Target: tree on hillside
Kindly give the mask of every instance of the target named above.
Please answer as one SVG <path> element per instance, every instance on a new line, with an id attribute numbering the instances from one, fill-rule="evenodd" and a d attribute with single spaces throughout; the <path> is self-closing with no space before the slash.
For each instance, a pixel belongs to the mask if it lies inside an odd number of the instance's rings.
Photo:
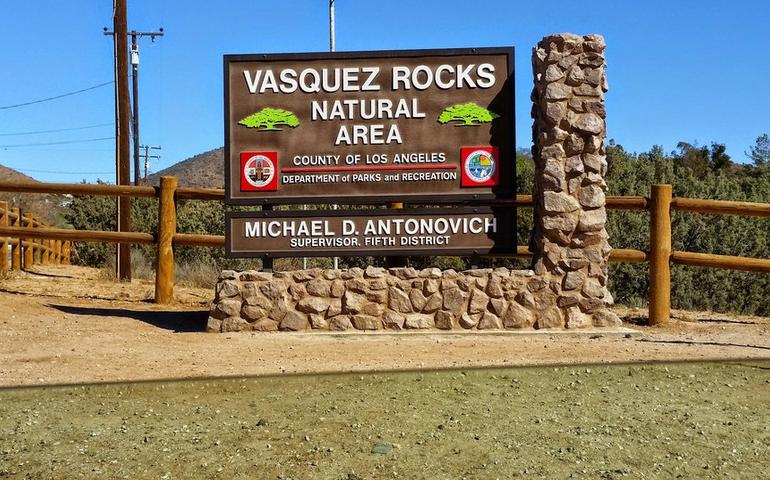
<path id="1" fill-rule="evenodd" d="M 770 138 L 767 133 L 757 137 L 757 138 L 754 146 L 750 147 L 750 151 L 745 154 L 752 160 L 755 167 L 762 168 L 770 167 Z"/>
<path id="2" fill-rule="evenodd" d="M 678 166 L 688 168 L 698 178 L 703 178 L 708 172 L 717 172 L 725 170 L 732 165 L 731 157 L 726 153 L 726 145 L 713 142 L 710 147 L 706 146 L 701 147 L 685 142 L 680 142 L 676 145 L 678 151 L 671 154 Z"/>
<path id="3" fill-rule="evenodd" d="M 717 172 L 725 169 L 731 165 L 732 163 L 730 156 L 726 152 L 726 145 L 712 142 L 709 157 L 709 165 L 712 171 Z"/>
<path id="4" fill-rule="evenodd" d="M 677 151 L 672 152 L 672 156 L 677 166 L 687 168 L 698 178 L 702 178 L 709 172 L 708 163 L 709 152 L 706 146 L 701 147 L 685 142 L 679 142 L 677 145 Z"/>
<path id="5" fill-rule="evenodd" d="M 295 114 L 287 110 L 265 107 L 259 111 L 239 121 L 238 123 L 249 128 L 255 128 L 262 131 L 277 131 L 282 130 L 276 126 L 287 126 L 295 129 L 300 123 Z"/>
<path id="6" fill-rule="evenodd" d="M 473 126 L 485 123 L 490 123 L 500 116 L 472 102 L 462 104 L 458 104 L 447 107 L 438 117 L 438 123 L 445 124 L 451 122 L 460 122 L 454 126 Z"/>

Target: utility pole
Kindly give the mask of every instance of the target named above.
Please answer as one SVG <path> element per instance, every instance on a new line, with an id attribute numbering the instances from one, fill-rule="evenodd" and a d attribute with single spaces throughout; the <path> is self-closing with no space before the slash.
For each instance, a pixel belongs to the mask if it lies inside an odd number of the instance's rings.
<path id="1" fill-rule="evenodd" d="M 335 26 L 335 11 L 334 4 L 335 0 L 329 0 L 329 32 L 330 52 L 336 52 Z M 337 270 L 339 267 L 339 257 L 335 256 L 333 259 L 333 269 Z M 337 211 L 338 205 L 333 203 L 332 209 Z"/>
<path id="2" fill-rule="evenodd" d="M 139 122 L 138 79 L 138 74 L 139 54 L 136 31 L 131 31 L 131 54 L 132 76 L 132 123 L 134 170 L 134 185 L 138 187 L 140 178 L 139 167 Z"/>
<path id="3" fill-rule="evenodd" d="M 330 52 L 336 52 L 335 37 L 335 15 L 334 4 L 335 0 L 329 0 L 329 24 L 330 46 Z"/>
<path id="4" fill-rule="evenodd" d="M 129 125 L 130 107 L 128 85 L 127 11 L 126 0 L 113 0 L 114 13 L 113 20 L 113 29 L 116 99 L 116 180 L 118 185 L 130 185 L 129 142 Z M 131 281 L 130 245 L 117 243 L 117 277 L 122 281 Z M 130 232 L 130 197 L 117 197 L 117 226 L 119 232 Z"/>
<path id="5" fill-rule="evenodd" d="M 131 185 L 131 179 L 129 126 L 131 122 L 130 101 L 128 86 L 128 52 L 127 0 L 113 0 L 113 32 L 104 27 L 104 34 L 113 36 L 114 53 L 116 152 L 116 185 Z M 133 130 L 135 182 L 138 186 L 139 175 L 138 104 L 138 37 L 150 35 L 154 41 L 155 36 L 162 36 L 163 32 L 161 28 L 159 32 L 131 32 L 132 40 L 131 59 L 133 78 Z M 116 274 L 121 281 L 131 281 L 130 244 L 118 244 L 116 250 Z M 117 197 L 117 228 L 119 232 L 131 232 L 130 218 L 131 202 L 130 197 Z"/>
<path id="6" fill-rule="evenodd" d="M 139 50 L 138 39 L 144 36 L 149 36 L 153 43 L 156 37 L 164 35 L 163 28 L 159 28 L 158 32 L 138 32 L 134 30 L 130 31 L 131 41 L 132 88 L 133 110 L 132 118 L 133 138 L 134 176 L 134 185 L 140 185 L 140 165 L 139 160 L 140 154 L 139 131 L 139 105 L 138 82 Z"/>
<path id="7" fill-rule="evenodd" d="M 148 176 L 149 168 L 149 159 L 161 159 L 160 155 L 150 155 L 149 153 L 150 149 L 155 150 L 161 150 L 161 146 L 155 146 L 143 145 L 139 147 L 145 149 L 144 158 L 144 174 L 143 179 L 145 182 Z"/>

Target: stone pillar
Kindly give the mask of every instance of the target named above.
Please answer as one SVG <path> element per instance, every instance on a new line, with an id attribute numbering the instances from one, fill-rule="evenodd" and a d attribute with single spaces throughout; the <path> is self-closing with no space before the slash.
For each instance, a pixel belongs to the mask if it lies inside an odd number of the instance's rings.
<path id="1" fill-rule="evenodd" d="M 593 324 L 598 326 L 619 324 L 617 317 L 605 308 L 614 302 L 607 288 L 607 263 L 610 250 L 606 228 L 605 194 L 606 186 L 604 178 L 607 168 L 604 146 L 606 134 L 604 93 L 608 90 L 605 72 L 604 39 L 599 35 L 556 34 L 543 38 L 533 51 L 534 88 L 532 93 L 533 141 L 532 151 L 535 163 L 534 197 L 535 201 L 535 227 L 532 238 L 533 268 L 537 276 L 547 280 L 551 295 L 540 295 L 542 309 L 553 308 L 549 303 L 554 301 L 564 315 L 564 326 L 574 328 Z"/>

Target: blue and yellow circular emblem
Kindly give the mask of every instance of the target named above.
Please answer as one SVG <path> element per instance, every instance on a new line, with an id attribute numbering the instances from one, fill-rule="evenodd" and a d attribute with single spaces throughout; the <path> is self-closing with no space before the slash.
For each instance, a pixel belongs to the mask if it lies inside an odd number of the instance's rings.
<path id="1" fill-rule="evenodd" d="M 496 162 L 491 153 L 485 150 L 475 150 L 469 154 L 464 166 L 465 172 L 469 179 L 480 184 L 486 182 L 492 178 L 494 174 L 496 166 Z"/>

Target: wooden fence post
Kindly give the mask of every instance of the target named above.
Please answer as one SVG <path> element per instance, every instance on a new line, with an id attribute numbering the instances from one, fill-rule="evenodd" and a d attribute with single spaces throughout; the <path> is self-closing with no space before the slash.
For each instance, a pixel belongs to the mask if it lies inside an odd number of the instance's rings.
<path id="1" fill-rule="evenodd" d="M 173 302 L 173 293 L 175 277 L 175 268 L 173 246 L 173 238 L 176 233 L 176 219 L 175 196 L 177 185 L 177 178 L 170 176 L 162 176 L 160 182 L 157 251 L 156 281 L 155 290 L 155 303 L 162 304 L 168 304 Z"/>
<path id="2" fill-rule="evenodd" d="M 17 238 L 18 243 L 12 245 L 11 252 L 11 259 L 12 269 L 15 271 L 21 271 L 21 262 L 22 242 L 22 238 Z M 19 208 L 13 208 L 12 211 L 16 218 L 12 222 L 12 226 L 17 227 L 21 226 L 21 212 Z"/>
<path id="3" fill-rule="evenodd" d="M 406 267 L 408 264 L 408 257 L 402 256 L 389 256 L 385 258 L 386 265 L 388 268 L 399 267 Z M 393 202 L 388 205 L 389 208 L 394 209 L 404 209 L 405 207 L 404 202 Z M 473 269 L 473 266 L 469 267 Z M 475 260 L 471 260 L 472 262 Z"/>
<path id="4" fill-rule="evenodd" d="M 38 263 L 38 259 L 37 255 L 39 254 L 38 250 L 36 246 L 37 239 L 33 238 L 29 238 L 27 239 L 29 246 L 29 254 L 25 253 L 25 268 L 27 268 L 26 260 L 28 255 L 30 260 L 29 267 L 31 267 Z M 30 228 L 34 228 L 34 220 L 32 214 L 26 214 L 25 225 Z"/>
<path id="5" fill-rule="evenodd" d="M 64 242 L 63 246 L 63 250 L 62 252 L 63 256 L 62 263 L 65 265 L 70 265 L 71 253 L 71 241 L 68 240 Z"/>
<path id="6" fill-rule="evenodd" d="M 45 240 L 41 238 L 36 239 L 38 245 L 37 246 L 35 254 L 35 260 L 38 265 L 43 265 L 44 256 L 47 251 L 46 247 Z M 40 220 L 38 216 L 33 217 L 32 228 L 40 228 Z"/>
<path id="7" fill-rule="evenodd" d="M 0 272 L 6 273 L 9 268 L 9 264 L 8 260 L 9 256 L 8 245 L 9 245 L 7 237 L 3 237 L 0 241 L 0 248 L 2 251 L 2 258 L 0 258 Z M 7 201 L 0 201 L 0 226 L 7 227 L 9 224 L 9 213 Z"/>
<path id="8" fill-rule="evenodd" d="M 23 266 L 25 270 L 30 269 L 34 264 L 34 239 L 28 237 L 27 241 L 27 245 L 24 250 L 24 264 Z M 28 216 L 22 216 L 21 220 L 21 226 L 32 227 L 32 221 L 31 216 L 27 215 Z M 18 240 L 23 241 L 23 239 L 21 238 Z"/>
<path id="9" fill-rule="evenodd" d="M 41 251 L 40 247 L 42 240 L 34 237 L 30 239 L 32 246 L 32 265 L 40 265 L 41 261 Z M 29 217 L 29 227 L 34 229 L 36 217 L 30 214 Z"/>
<path id="10" fill-rule="evenodd" d="M 671 243 L 671 217 L 672 185 L 653 185 L 650 206 L 650 254 L 649 287 L 649 324 L 654 325 L 664 324 L 670 320 L 671 297 L 670 290 L 670 260 L 672 248 Z"/>
<path id="11" fill-rule="evenodd" d="M 51 244 L 51 241 L 47 239 L 42 239 L 41 242 L 42 246 L 41 251 L 41 257 L 40 261 L 41 265 L 49 265 L 51 257 L 51 252 L 50 248 Z"/>
<path id="12" fill-rule="evenodd" d="M 62 244 L 63 244 L 62 240 L 55 240 L 54 258 L 54 262 L 57 266 L 62 264 Z"/>
<path id="13" fill-rule="evenodd" d="M 39 265 L 42 264 L 42 259 L 43 249 L 42 247 L 43 243 L 42 239 L 36 238 L 32 239 L 33 245 L 33 265 L 35 264 Z M 34 229 L 36 226 L 35 224 L 38 219 L 36 216 L 30 215 L 30 227 Z"/>

